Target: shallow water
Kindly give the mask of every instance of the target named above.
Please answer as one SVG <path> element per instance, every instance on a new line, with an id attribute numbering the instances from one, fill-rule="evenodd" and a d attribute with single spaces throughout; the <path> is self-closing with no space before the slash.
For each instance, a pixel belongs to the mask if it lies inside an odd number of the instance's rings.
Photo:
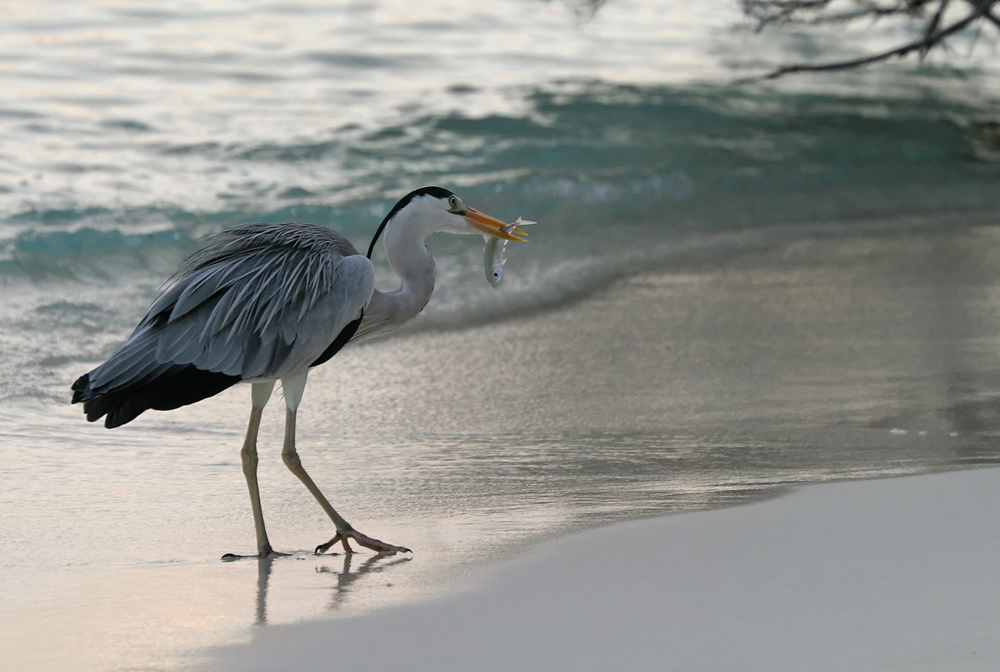
<path id="1" fill-rule="evenodd" d="M 729 4 L 608 3 L 590 20 L 558 3 L 354 3 L 160 5 L 39 2 L 9 6 L 0 33 L 0 64 L 7 77 L 0 108 L 0 536 L 8 550 L 1 582 L 0 647 L 16 669 L 178 669 L 202 646 L 266 635 L 262 624 L 354 613 L 456 589 L 473 578 L 475 569 L 547 537 L 610 521 L 743 502 L 798 483 L 954 468 L 995 461 L 998 409 L 996 233 L 1000 169 L 991 125 L 1000 88 L 985 39 L 954 75 L 934 59 L 920 69 L 896 65 L 858 74 L 732 87 L 733 78 L 808 52 L 823 53 L 832 38 L 785 34 L 755 39 Z M 224 552 L 250 552 L 254 538 L 237 454 L 249 405 L 244 387 L 170 414 L 150 413 L 113 433 L 86 423 L 68 400 L 68 385 L 121 344 L 172 271 L 206 233 L 245 221 L 307 221 L 333 226 L 363 247 L 384 213 L 403 192 L 438 182 L 492 215 L 538 219 L 527 245 L 509 246 L 506 283 L 496 292 L 483 279 L 480 242 L 464 236 L 430 240 L 439 275 L 433 302 L 403 334 L 347 350 L 312 374 L 299 421 L 300 453 L 315 479 L 359 530 L 416 549 L 412 558 L 316 558 L 308 552 L 332 534 L 328 520 L 279 460 L 281 399 L 273 400 L 262 431 L 261 483 L 272 542 L 294 555 L 270 563 L 218 561 Z M 892 31 L 872 31 L 847 40 L 847 48 L 884 43 Z"/>
<path id="2" fill-rule="evenodd" d="M 115 432 L 80 423 L 75 408 L 52 405 L 41 415 L 34 402 L 4 405 L 5 538 L 10 540 L 2 615 L 9 659 L 40 669 L 174 669 L 194 663 L 199 647 L 267 635 L 262 625 L 350 614 L 447 593 L 475 580 L 477 568 L 551 537 L 616 520 L 736 504 L 775 495 L 796 484 L 967 467 L 998 462 L 1000 279 L 993 263 L 1000 241 L 995 227 L 960 227 L 956 232 L 886 232 L 762 241 L 725 257 L 678 262 L 668 271 L 642 273 L 617 281 L 610 289 L 562 309 L 467 329 L 431 329 L 350 349 L 313 373 L 300 416 L 299 449 L 312 475 L 359 530 L 414 548 L 413 556 L 316 557 L 309 550 L 333 533 L 328 520 L 279 460 L 280 403 L 267 415 L 261 443 L 261 483 L 272 542 L 292 557 L 220 563 L 222 552 L 251 552 L 253 534 L 237 455 L 248 390 L 239 387 L 193 407 L 145 418 Z"/>

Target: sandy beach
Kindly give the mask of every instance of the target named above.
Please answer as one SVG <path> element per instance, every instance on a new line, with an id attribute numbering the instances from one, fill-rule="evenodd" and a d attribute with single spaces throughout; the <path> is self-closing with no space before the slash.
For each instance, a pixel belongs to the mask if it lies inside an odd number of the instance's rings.
<path id="1" fill-rule="evenodd" d="M 218 561 L 222 553 L 252 551 L 253 534 L 238 454 L 248 391 L 238 387 L 201 404 L 146 418 L 114 432 L 83 423 L 74 407 L 3 407 L 6 489 L 0 510 L 11 554 L 1 580 L 0 643 L 13 670 L 184 669 L 213 646 L 258 642 L 242 653 L 238 646 L 215 664 L 237 670 L 290 646 L 331 665 L 347 664 L 350 655 L 408 656 L 410 667 L 476 669 L 462 658 L 475 652 L 493 664 L 550 670 L 562 655 L 579 669 L 608 669 L 593 633 L 603 631 L 660 670 L 666 647 L 676 648 L 676 670 L 766 654 L 758 669 L 822 669 L 882 669 L 875 654 L 906 661 L 978 655 L 995 663 L 991 648 L 967 645 L 993 623 L 989 568 L 947 563 L 989 559 L 997 535 L 992 527 L 992 471 L 804 489 L 773 499 L 798 485 L 992 465 L 998 460 L 1000 291 L 1000 232 L 989 226 L 899 232 L 887 224 L 866 233 L 764 231 L 623 276 L 609 276 L 606 288 L 555 308 L 483 325 L 438 324 L 432 314 L 405 335 L 348 349 L 312 375 L 300 416 L 299 451 L 314 478 L 358 529 L 414 549 L 413 557 L 313 556 L 310 549 L 330 537 L 329 521 L 280 461 L 281 413 L 269 407 L 261 439 L 261 482 L 273 543 L 293 556 L 270 563 Z M 416 640 L 449 637 L 451 618 L 469 634 L 426 656 Z M 386 645 L 365 638 L 409 620 L 441 631 L 401 630 Z M 501 569 L 494 579 L 488 569 L 537 550 L 538 569 Z M 925 548 L 877 546 L 897 532 L 934 545 Z M 861 569 L 880 553 L 882 574 Z M 555 628 L 568 611 L 583 624 Z M 618 523 L 678 513 L 656 523 Z M 909 562 L 921 550 L 940 562 Z M 553 539 L 608 525 L 589 536 Z M 878 588 L 904 586 L 909 597 Z M 950 636 L 939 621 L 966 633 Z M 459 594 L 455 602 L 426 602 Z"/>
<path id="2" fill-rule="evenodd" d="M 929 670 L 1000 669 L 996 638 L 994 483 L 1000 463 L 1000 66 L 997 31 L 978 13 L 939 56 L 914 54 L 872 67 L 752 82 L 745 78 L 800 61 L 826 62 L 894 49 L 941 0 L 872 23 L 759 27 L 748 2 L 567 1 L 326 3 L 320 0 L 178 3 L 35 0 L 5 4 L 0 36 L 0 418 L 0 672 L 159 672 L 393 665 L 432 670 Z M 355 530 L 414 551 L 396 556 L 313 554 L 336 532 L 330 518 L 282 461 L 286 391 L 277 387 L 261 420 L 258 442 L 260 506 L 276 556 L 261 563 L 240 452 L 251 410 L 247 383 L 170 412 L 148 411 L 118 429 L 87 421 L 71 387 L 122 347 L 176 271 L 214 233 L 247 223 L 307 223 L 339 231 L 363 254 L 387 222 L 370 253 L 378 290 L 394 291 L 405 263 L 381 243 L 433 230 L 393 209 L 404 195 L 431 185 L 450 190 L 468 206 L 504 221 L 532 220 L 527 241 L 505 247 L 504 284 L 495 289 L 481 236 L 429 235 L 436 284 L 424 310 L 391 335 L 349 345 L 312 371 L 295 422 L 295 449 L 316 486 Z M 282 333 L 327 347 L 343 293 L 338 289 L 292 307 Z M 269 264 L 232 281 L 270 278 L 275 295 L 236 290 L 221 301 L 274 316 L 304 265 Z M 175 342 L 149 349 L 124 377 L 183 366 L 209 332 L 191 325 Z M 256 347 L 263 321 L 233 314 L 232 354 Z M 156 392 L 179 400 L 219 371 L 187 372 Z M 335 285 L 348 278 L 328 266 L 322 275 Z"/>
<path id="3" fill-rule="evenodd" d="M 570 310 L 502 326 L 503 344 L 531 344 L 528 328 L 564 336 L 543 346 L 570 348 L 575 366 L 516 366 L 504 391 L 517 390 L 537 403 L 516 404 L 521 425 L 600 426 L 609 431 L 605 439 L 563 455 L 565 471 L 606 454 L 628 455 L 643 431 L 655 433 L 669 417 L 675 436 L 716 436 L 715 470 L 701 472 L 720 486 L 736 472 L 748 484 L 756 467 L 721 437 L 754 444 L 753 459 L 765 461 L 773 450 L 776 468 L 761 467 L 760 487 L 736 500 L 754 504 L 614 525 L 545 544 L 541 533 L 531 554 L 471 580 L 477 588 L 460 596 L 353 618 L 260 630 L 251 645 L 222 651 L 206 670 L 267 670 L 324 665 L 403 667 L 416 670 L 887 670 L 992 670 L 1000 660 L 1000 573 L 997 569 L 1000 524 L 995 501 L 1000 471 L 986 470 L 786 489 L 774 485 L 870 473 L 907 473 L 929 453 L 969 466 L 989 460 L 995 304 L 994 228 L 917 235 L 876 234 L 861 239 L 811 238 L 735 255 L 723 266 L 693 263 L 664 274 L 640 275 Z M 435 399 L 475 376 L 467 363 L 419 398 Z M 609 485 L 635 511 L 658 490 L 648 487 L 629 497 L 636 480 Z M 727 500 L 709 496 L 702 505 L 717 506 Z M 642 299 L 659 312 L 636 309 Z M 420 336 L 399 347 L 417 348 Z M 690 465 L 683 478 L 697 481 Z M 423 414 L 410 408 L 415 425 Z M 571 388 L 591 391 L 574 397 Z"/>
<path id="4" fill-rule="evenodd" d="M 736 508 L 685 514 L 612 526 L 543 545 L 527 556 L 490 571 L 481 587 L 460 596 L 349 619 L 274 628 L 260 632 L 252 644 L 214 652 L 215 660 L 200 669 L 215 672 L 340 667 L 421 670 L 593 670 L 774 671 L 995 670 L 1000 659 L 1000 522 L 996 501 L 1000 470 L 992 469 L 895 479 L 810 486 L 769 501 Z"/>

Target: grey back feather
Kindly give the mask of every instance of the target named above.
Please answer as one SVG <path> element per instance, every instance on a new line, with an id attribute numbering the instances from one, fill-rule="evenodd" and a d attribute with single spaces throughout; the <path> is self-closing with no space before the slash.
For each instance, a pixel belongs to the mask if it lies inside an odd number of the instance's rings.
<path id="1" fill-rule="evenodd" d="M 208 246 L 192 256 L 157 300 L 126 343 L 90 376 L 94 389 L 113 389 L 153 376 L 171 365 L 191 364 L 203 370 L 240 376 L 244 379 L 276 378 L 306 369 L 367 304 L 374 290 L 374 272 L 371 262 L 356 251 L 347 240 L 332 230 L 308 224 L 252 224 L 232 228 L 212 236 Z"/>

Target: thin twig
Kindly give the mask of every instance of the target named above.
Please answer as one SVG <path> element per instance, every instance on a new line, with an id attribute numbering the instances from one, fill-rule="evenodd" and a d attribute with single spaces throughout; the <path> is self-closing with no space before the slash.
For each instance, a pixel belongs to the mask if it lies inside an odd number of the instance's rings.
<path id="1" fill-rule="evenodd" d="M 973 3 L 975 10 L 968 16 L 933 34 L 926 33 L 922 39 L 904 45 L 887 51 L 855 59 L 816 64 L 797 64 L 780 67 L 765 75 L 745 78 L 736 81 L 737 84 L 756 82 L 775 79 L 789 74 L 805 72 L 827 72 L 854 68 L 867 65 L 895 57 L 901 57 L 915 51 L 925 53 L 948 37 L 964 29 L 979 19 L 987 17 L 996 21 L 996 17 L 987 13 L 994 2 Z"/>

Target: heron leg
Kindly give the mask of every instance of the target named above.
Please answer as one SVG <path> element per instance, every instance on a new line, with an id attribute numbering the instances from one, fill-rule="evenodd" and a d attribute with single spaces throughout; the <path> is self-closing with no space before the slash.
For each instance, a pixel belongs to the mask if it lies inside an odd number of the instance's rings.
<path id="1" fill-rule="evenodd" d="M 386 543 L 358 532 L 335 510 L 305 470 L 297 453 L 295 445 L 295 436 L 297 408 L 304 390 L 306 373 L 297 376 L 281 379 L 287 408 L 282 458 L 285 465 L 307 488 L 334 523 L 337 533 L 330 541 L 317 547 L 316 552 L 321 554 L 340 541 L 346 553 L 354 553 L 348 539 L 353 539 L 361 546 L 380 552 L 411 552 L 407 548 Z"/>
<path id="2" fill-rule="evenodd" d="M 264 523 L 257 477 L 258 458 L 257 453 L 257 437 L 263 410 L 270 396 L 274 386 L 274 381 L 259 383 L 254 383 L 252 387 L 252 408 L 246 436 L 241 452 L 242 466 L 250 497 L 259 557 L 266 557 L 274 552 L 269 542 Z"/>
<path id="3" fill-rule="evenodd" d="M 337 533 L 330 541 L 317 547 L 316 551 L 321 554 L 340 541 L 346 553 L 354 553 L 348 541 L 352 538 L 361 546 L 380 552 L 410 552 L 407 548 L 390 544 L 367 536 L 355 530 L 332 506 L 305 470 L 297 453 L 294 441 L 296 417 L 296 410 L 288 409 L 286 413 L 285 435 L 282 456 L 283 462 L 295 476 L 299 478 L 334 523 Z"/>

